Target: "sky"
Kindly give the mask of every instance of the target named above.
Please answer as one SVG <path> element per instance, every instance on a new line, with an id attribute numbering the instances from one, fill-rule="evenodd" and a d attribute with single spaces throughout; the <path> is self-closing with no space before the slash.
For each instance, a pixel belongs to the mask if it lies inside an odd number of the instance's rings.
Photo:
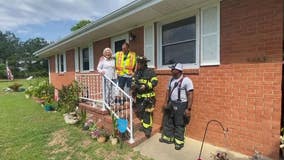
<path id="1" fill-rule="evenodd" d="M 83 19 L 88 19 L 93 21 L 98 19 L 127 4 L 134 0 L 7 0 L 0 0 L 0 31 L 4 32 L 9 31 L 14 33 L 21 41 L 25 41 L 30 38 L 42 37 L 48 41 L 57 41 L 62 38 L 71 33 L 70 28 L 78 22 Z"/>

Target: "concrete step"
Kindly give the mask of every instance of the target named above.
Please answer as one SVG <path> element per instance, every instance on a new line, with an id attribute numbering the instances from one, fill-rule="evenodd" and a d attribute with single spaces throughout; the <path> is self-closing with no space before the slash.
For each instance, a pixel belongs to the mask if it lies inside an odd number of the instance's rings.
<path id="1" fill-rule="evenodd" d="M 135 142 L 131 144 L 127 141 L 127 143 L 130 147 L 134 147 L 140 144 L 148 139 L 147 136 L 146 138 L 144 132 L 140 131 L 139 130 L 139 129 L 135 131 L 134 134 L 134 138 Z M 160 132 L 160 126 L 156 124 L 153 124 L 152 132 L 151 136 L 155 134 L 156 133 Z"/>

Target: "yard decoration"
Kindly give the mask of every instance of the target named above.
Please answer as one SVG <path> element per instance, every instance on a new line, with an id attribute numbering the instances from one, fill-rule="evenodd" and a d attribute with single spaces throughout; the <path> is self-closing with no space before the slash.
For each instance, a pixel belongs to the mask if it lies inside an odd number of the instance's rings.
<path id="1" fill-rule="evenodd" d="M 76 124 L 79 120 L 79 119 L 76 113 L 75 112 L 72 112 L 64 114 L 64 119 L 67 124 Z"/>
<path id="2" fill-rule="evenodd" d="M 123 144 L 123 139 L 125 135 L 125 133 L 127 129 L 128 123 L 127 119 L 120 118 L 118 119 L 117 120 L 117 125 L 118 131 L 119 131 L 121 136 L 120 137 L 120 143 L 121 141 L 120 145 L 120 148 L 122 148 Z"/>
<path id="3" fill-rule="evenodd" d="M 203 148 L 203 146 L 207 132 L 208 127 L 211 122 L 215 122 L 220 125 L 223 131 L 225 137 L 226 139 L 226 135 L 228 131 L 228 128 L 225 129 L 220 121 L 216 120 L 212 120 L 208 121 L 208 122 L 206 126 L 203 138 L 202 143 L 200 150 L 199 156 L 197 160 L 202 160 L 201 157 L 202 152 Z M 214 160 L 230 160 L 227 158 L 227 154 L 223 154 L 226 152 L 223 152 L 221 156 L 219 153 L 219 155 L 217 154 L 215 158 L 219 158 Z M 226 159 L 223 159 L 224 158 Z"/>

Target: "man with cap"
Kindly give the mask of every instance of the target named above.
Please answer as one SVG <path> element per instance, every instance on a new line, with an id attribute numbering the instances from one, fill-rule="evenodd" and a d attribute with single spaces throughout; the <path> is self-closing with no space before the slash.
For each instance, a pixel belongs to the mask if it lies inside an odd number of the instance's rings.
<path id="1" fill-rule="evenodd" d="M 189 121 L 189 114 L 191 109 L 193 97 L 193 84 L 191 79 L 187 77 L 184 77 L 182 71 L 183 71 L 183 67 L 181 63 L 177 63 L 171 66 L 170 65 L 171 70 L 172 78 L 169 82 L 164 103 L 164 114 L 162 130 L 162 135 L 159 140 L 160 142 L 170 144 L 175 143 L 175 150 L 180 150 L 184 145 L 184 138 L 185 128 Z"/>
<path id="2" fill-rule="evenodd" d="M 148 61 L 146 57 L 141 56 L 137 56 L 137 68 L 132 80 L 132 85 L 133 97 L 135 97 L 136 101 L 136 113 L 141 122 L 141 129 L 144 133 L 147 138 L 151 137 L 152 128 L 153 112 L 156 100 L 155 97 L 154 87 L 156 87 L 158 83 L 158 80 L 156 75 L 153 69 L 148 68 L 147 63 L 149 60 Z"/>

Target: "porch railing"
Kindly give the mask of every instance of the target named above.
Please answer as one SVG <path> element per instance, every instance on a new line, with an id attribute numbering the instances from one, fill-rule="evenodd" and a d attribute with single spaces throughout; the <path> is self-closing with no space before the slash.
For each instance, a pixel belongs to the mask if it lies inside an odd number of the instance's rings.
<path id="1" fill-rule="evenodd" d="M 133 100 L 131 96 L 130 96 L 119 87 L 116 82 L 112 81 L 112 80 L 105 76 L 101 76 L 100 74 L 76 74 L 75 76 L 75 80 L 80 84 L 82 88 L 82 92 L 80 94 L 80 99 L 93 103 L 93 106 L 100 107 L 101 107 L 102 110 L 106 110 L 106 108 L 117 118 L 123 118 L 128 120 L 129 122 L 127 129 L 127 131 L 129 134 L 129 143 L 134 143 L 133 124 L 133 107 L 132 109 Z"/>

